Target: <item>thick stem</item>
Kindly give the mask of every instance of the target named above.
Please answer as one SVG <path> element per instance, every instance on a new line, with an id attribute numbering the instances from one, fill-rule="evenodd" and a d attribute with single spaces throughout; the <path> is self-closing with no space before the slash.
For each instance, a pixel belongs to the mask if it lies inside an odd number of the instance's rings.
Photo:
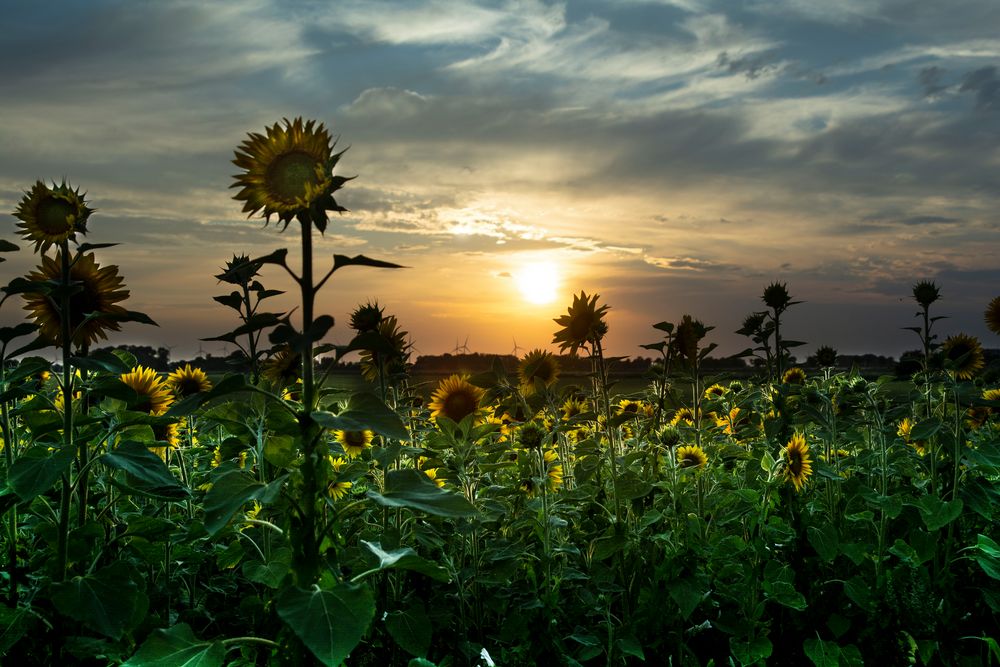
<path id="1" fill-rule="evenodd" d="M 69 449 L 74 447 L 73 428 L 73 399 L 72 372 L 70 360 L 72 355 L 72 338 L 70 300 L 70 262 L 68 242 L 64 240 L 60 244 L 61 256 L 60 297 L 59 312 L 61 329 L 62 357 L 63 432 L 63 448 Z M 62 476 L 62 484 L 55 575 L 56 581 L 63 581 L 67 575 L 69 518 L 71 507 L 72 473 L 69 471 Z"/>

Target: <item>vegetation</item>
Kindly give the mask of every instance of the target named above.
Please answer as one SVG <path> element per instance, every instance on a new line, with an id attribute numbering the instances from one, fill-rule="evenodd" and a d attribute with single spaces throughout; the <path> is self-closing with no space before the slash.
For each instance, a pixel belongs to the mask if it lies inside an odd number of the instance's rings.
<path id="1" fill-rule="evenodd" d="M 92 211 L 72 187 L 35 183 L 15 212 L 21 234 L 41 257 L 39 270 L 7 283 L 0 305 L 24 301 L 32 321 L 0 329 L 0 400 L 3 449 L 0 653 L 9 664 L 166 665 L 634 665 L 985 665 L 999 659 L 1000 547 L 994 521 L 1000 475 L 1000 391 L 996 366 L 987 367 L 978 339 L 958 333 L 940 343 L 932 331 L 941 294 L 934 283 L 917 283 L 919 364 L 903 382 L 836 369 L 836 351 L 819 347 L 808 370 L 795 366 L 782 326 L 796 316 L 786 284 L 772 283 L 743 326 L 757 374 L 726 380 L 709 364 L 711 327 L 688 315 L 655 324 L 644 390 L 622 396 L 612 380 L 616 360 L 605 355 L 611 311 L 595 294 L 580 293 L 556 323 L 552 344 L 586 361 L 587 373 L 562 384 L 560 358 L 537 348 L 510 367 L 442 379 L 426 402 L 412 385 L 409 337 L 402 324 L 374 301 L 359 305 L 350 320 L 354 340 L 339 348 L 323 342 L 334 320 L 314 310 L 316 293 L 346 267 L 399 268 L 396 264 L 359 255 L 313 264 L 313 230 L 323 232 L 345 179 L 332 174 L 339 159 L 323 126 L 295 119 L 251 135 L 235 154 L 243 209 L 299 229 L 303 264 L 291 267 L 284 248 L 259 258 L 235 255 L 218 277 L 231 291 L 214 299 L 234 312 L 234 329 L 216 337 L 238 348 L 238 370 L 219 378 L 190 365 L 159 373 L 127 349 L 91 350 L 93 344 L 126 323 L 154 324 L 148 316 L 124 308 L 129 295 L 117 268 L 96 262 L 102 244 L 81 243 Z M 263 285 L 258 271 L 267 264 L 282 268 L 302 299 L 294 314 L 265 310 L 276 290 Z M 336 360 L 357 353 L 368 390 L 346 394 L 324 381 L 336 364 L 317 365 L 320 354 Z M 1000 333 L 1000 302 L 993 300 L 984 315 L 992 331 Z M 62 355 L 58 370 L 34 352 L 51 347 Z"/>

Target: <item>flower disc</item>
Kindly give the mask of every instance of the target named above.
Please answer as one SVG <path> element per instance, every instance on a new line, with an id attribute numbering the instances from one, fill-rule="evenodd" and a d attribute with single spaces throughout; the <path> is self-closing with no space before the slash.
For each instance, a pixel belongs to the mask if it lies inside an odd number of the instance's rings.
<path id="1" fill-rule="evenodd" d="M 462 421 L 465 417 L 478 411 L 482 400 L 485 394 L 484 390 L 470 383 L 467 376 L 453 375 L 441 382 L 433 394 L 429 406 L 432 418 L 443 416 L 457 423 Z"/>

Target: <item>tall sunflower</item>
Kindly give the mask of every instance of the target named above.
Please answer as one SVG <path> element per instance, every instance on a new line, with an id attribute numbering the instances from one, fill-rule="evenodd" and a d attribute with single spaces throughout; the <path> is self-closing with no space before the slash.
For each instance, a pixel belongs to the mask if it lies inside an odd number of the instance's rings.
<path id="1" fill-rule="evenodd" d="M 467 416 L 476 413 L 480 408 L 481 402 L 485 394 L 484 390 L 468 382 L 468 376 L 455 374 L 441 381 L 431 397 L 430 407 L 432 419 L 442 415 L 457 423 Z"/>
<path id="2" fill-rule="evenodd" d="M 593 344 L 601 340 L 608 331 L 608 326 L 604 319 L 604 314 L 609 309 L 607 305 L 597 306 L 598 295 L 588 296 L 582 290 L 579 296 L 574 295 L 573 305 L 568 308 L 567 314 L 555 319 L 555 323 L 564 328 L 554 333 L 552 344 L 559 343 L 561 351 L 569 349 L 571 355 L 575 355 L 579 347 Z"/>
<path id="3" fill-rule="evenodd" d="M 785 478 L 794 485 L 796 492 L 800 492 L 808 479 L 812 474 L 812 468 L 809 447 L 803 434 L 795 433 L 788 442 L 782 452 L 785 464 Z"/>
<path id="4" fill-rule="evenodd" d="M 349 430 L 337 430 L 334 435 L 336 441 L 340 444 L 343 451 L 350 459 L 356 458 L 367 448 L 371 448 L 374 435 L 372 431 L 368 430 L 355 431 Z"/>
<path id="5" fill-rule="evenodd" d="M 997 296 L 990 301 L 984 314 L 984 320 L 988 328 L 994 333 L 1000 335 L 1000 296 Z"/>
<path id="6" fill-rule="evenodd" d="M 13 215 L 21 221 L 17 224 L 19 234 L 35 244 L 35 250 L 44 253 L 54 244 L 74 239 L 77 232 L 82 234 L 86 232 L 86 223 L 93 210 L 87 206 L 83 195 L 66 184 L 48 186 L 37 180 L 30 190 L 26 191 Z"/>
<path id="7" fill-rule="evenodd" d="M 707 455 L 701 447 L 696 445 L 691 445 L 679 447 L 676 452 L 678 466 L 682 468 L 697 467 L 701 467 L 707 464 Z"/>
<path id="8" fill-rule="evenodd" d="M 949 371 L 957 380 L 969 380 L 980 370 L 984 367 L 984 356 L 982 348 L 977 338 L 961 333 L 947 337 L 941 348 L 946 361 L 952 362 Z"/>
<path id="9" fill-rule="evenodd" d="M 541 349 L 534 349 L 527 353 L 519 362 L 518 371 L 522 393 L 529 395 L 533 394 L 539 385 L 547 388 L 551 387 L 557 382 L 560 372 L 559 363 L 554 355 Z"/>
<path id="10" fill-rule="evenodd" d="M 174 395 L 179 398 L 184 398 L 195 394 L 208 392 L 213 387 L 207 375 L 202 369 L 192 367 L 189 363 L 182 368 L 178 368 L 167 376 L 166 383 Z"/>
<path id="11" fill-rule="evenodd" d="M 273 214 L 283 223 L 282 232 L 293 218 L 312 222 L 321 232 L 325 231 L 328 211 L 346 211 L 334 199 L 333 194 L 351 179 L 332 175 L 332 172 L 344 151 L 334 153 L 331 138 L 323 124 L 297 118 L 293 121 L 285 120 L 265 129 L 265 134 L 251 133 L 235 152 L 233 163 L 244 171 L 236 176 L 233 186 L 241 189 L 234 199 L 244 202 L 243 211 L 252 216 L 260 211 L 268 222 Z"/>
<path id="12" fill-rule="evenodd" d="M 119 318 L 127 315 L 126 309 L 117 304 L 130 296 L 115 265 L 100 267 L 93 253 L 80 255 L 70 267 L 70 279 L 77 289 L 69 297 L 69 321 L 72 343 L 79 347 L 107 338 L 106 331 L 120 331 Z M 54 345 L 62 345 L 62 318 L 54 299 L 50 295 L 40 292 L 23 293 L 24 307 L 39 328 L 40 335 Z M 27 279 L 36 282 L 57 282 L 61 280 L 62 268 L 62 252 L 57 252 L 54 258 L 46 255 L 41 256 L 41 265 L 33 272 L 28 274 Z"/>
<path id="13" fill-rule="evenodd" d="M 167 411 L 173 401 L 169 386 L 159 375 L 156 371 L 139 365 L 131 371 L 120 375 L 120 381 L 138 394 L 138 399 L 129 407 L 135 411 L 147 413 L 151 415 L 160 415 Z"/>

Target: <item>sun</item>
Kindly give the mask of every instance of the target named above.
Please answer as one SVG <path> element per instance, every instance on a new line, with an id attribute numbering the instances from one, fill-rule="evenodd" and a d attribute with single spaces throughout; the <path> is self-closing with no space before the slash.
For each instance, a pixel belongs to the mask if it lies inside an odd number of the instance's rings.
<path id="1" fill-rule="evenodd" d="M 535 261 L 522 265 L 514 274 L 515 282 L 524 300 L 532 304 L 541 305 L 553 303 L 558 298 L 559 276 L 555 263 L 545 261 Z"/>

